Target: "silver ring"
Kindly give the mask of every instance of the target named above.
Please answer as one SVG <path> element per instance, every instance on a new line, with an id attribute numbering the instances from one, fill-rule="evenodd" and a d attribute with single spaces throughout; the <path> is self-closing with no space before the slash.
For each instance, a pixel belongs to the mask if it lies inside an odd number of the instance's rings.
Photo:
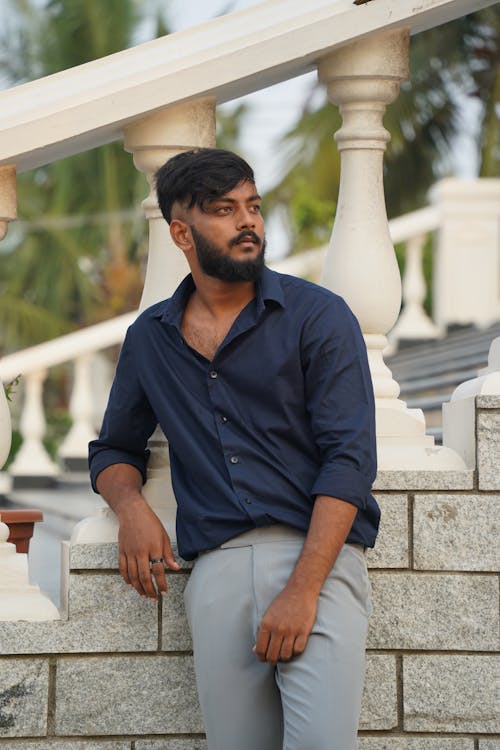
<path id="1" fill-rule="evenodd" d="M 163 564 L 164 568 L 166 567 L 164 559 L 161 557 L 159 558 L 154 558 L 150 560 L 150 567 L 151 569 L 153 565 L 157 563 L 159 563 Z"/>

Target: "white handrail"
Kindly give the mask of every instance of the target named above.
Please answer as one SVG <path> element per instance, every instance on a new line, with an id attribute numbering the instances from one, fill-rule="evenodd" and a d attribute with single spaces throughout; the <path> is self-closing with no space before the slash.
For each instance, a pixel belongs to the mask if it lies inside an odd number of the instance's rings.
<path id="1" fill-rule="evenodd" d="M 161 109 L 181 102 L 209 96 L 224 102 L 314 69 L 321 58 L 356 39 L 391 28 L 409 29 L 417 32 L 493 4 L 496 0 L 426 0 L 425 4 L 410 0 L 384 0 L 358 5 L 351 0 L 311 0 L 306 4 L 301 0 L 268 0 L 249 9 L 225 15 L 202 25 L 164 37 L 11 89 L 0 94 L 0 164 L 15 164 L 19 172 L 122 138 L 124 130 L 133 123 Z"/>
<path id="2" fill-rule="evenodd" d="M 80 355 L 97 351 L 119 343 L 123 340 L 126 330 L 136 317 L 137 313 L 133 312 L 116 317 L 112 319 L 25 349 L 21 351 L 5 356 L 0 360 L 0 381 L 8 382 L 20 374 L 25 375 L 42 369 L 46 369 L 74 359 Z"/>

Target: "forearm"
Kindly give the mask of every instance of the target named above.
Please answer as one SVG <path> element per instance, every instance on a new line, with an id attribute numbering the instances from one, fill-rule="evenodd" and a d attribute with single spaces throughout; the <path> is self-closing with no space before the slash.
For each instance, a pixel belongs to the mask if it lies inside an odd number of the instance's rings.
<path id="1" fill-rule="evenodd" d="M 300 556 L 287 584 L 287 588 L 306 594 L 311 597 L 318 597 L 325 580 L 331 570 L 352 526 L 358 509 L 352 504 L 336 498 L 320 495 L 316 499 L 307 536 Z"/>
<path id="2" fill-rule="evenodd" d="M 137 504 L 146 503 L 141 493 L 143 481 L 140 471 L 130 464 L 119 463 L 110 465 L 99 474 L 96 481 L 96 486 L 100 494 L 107 503 L 116 514 L 120 518 Z"/>
<path id="3" fill-rule="evenodd" d="M 308 533 L 302 551 L 285 587 L 269 606 L 261 621 L 254 650 L 260 660 L 275 664 L 280 660 L 287 660 L 303 652 L 316 617 L 319 595 L 326 578 L 332 568 L 353 523 L 357 511 L 357 507 L 343 500 L 321 495 L 316 498 Z"/>

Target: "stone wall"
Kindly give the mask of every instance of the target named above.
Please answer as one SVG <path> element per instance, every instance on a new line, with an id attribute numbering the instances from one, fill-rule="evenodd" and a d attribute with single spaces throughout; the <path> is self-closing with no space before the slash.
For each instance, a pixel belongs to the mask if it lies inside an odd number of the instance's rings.
<path id="1" fill-rule="evenodd" d="M 500 397 L 477 397 L 476 418 L 478 471 L 450 472 L 385 472 L 378 475 L 375 491 L 384 513 L 378 547 L 369 553 L 374 609 L 368 637 L 367 676 L 360 728 L 360 750 L 500 750 L 499 687 L 499 615 Z M 116 544 L 66 546 L 69 584 L 64 620 L 44 623 L 0 622 L 0 750 L 207 750 L 194 684 L 189 636 L 182 605 L 182 591 L 189 574 L 189 566 L 169 575 L 170 595 L 159 605 L 143 600 L 121 581 L 117 568 Z"/>

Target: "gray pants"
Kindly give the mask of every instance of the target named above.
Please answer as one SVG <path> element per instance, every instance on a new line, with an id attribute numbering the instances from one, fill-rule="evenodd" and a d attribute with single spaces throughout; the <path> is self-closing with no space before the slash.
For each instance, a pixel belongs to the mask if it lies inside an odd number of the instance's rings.
<path id="1" fill-rule="evenodd" d="M 364 673 L 364 650 L 370 605 L 370 589 L 363 551 L 356 546 L 344 545 L 324 585 L 320 596 L 316 621 L 303 654 L 276 667 L 259 661 L 252 651 L 261 618 L 274 597 L 285 587 L 302 548 L 305 535 L 282 525 L 249 532 L 198 558 L 185 591 L 186 608 L 192 635 L 197 686 L 208 739 L 209 750 L 355 750 Z"/>

